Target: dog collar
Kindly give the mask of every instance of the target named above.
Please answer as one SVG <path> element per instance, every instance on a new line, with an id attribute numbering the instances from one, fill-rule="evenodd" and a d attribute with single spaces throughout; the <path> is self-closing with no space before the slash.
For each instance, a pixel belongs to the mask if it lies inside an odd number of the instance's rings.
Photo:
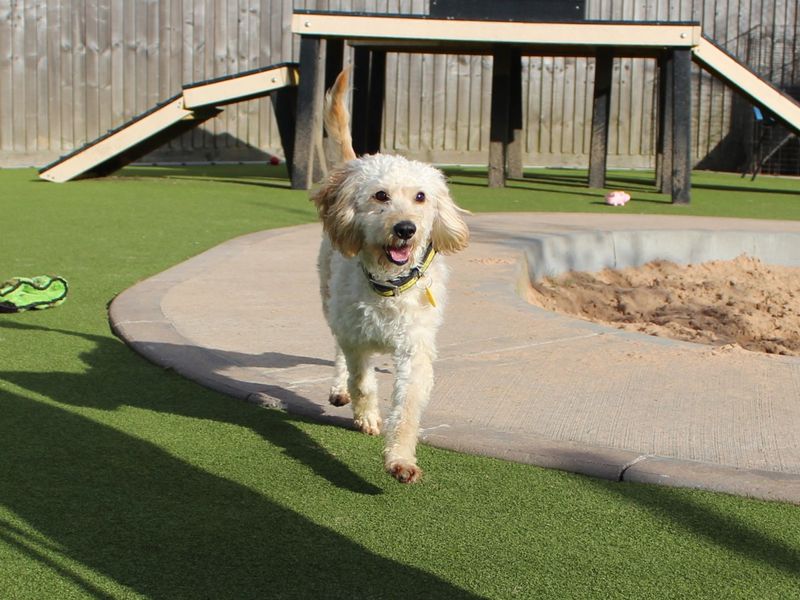
<path id="1" fill-rule="evenodd" d="M 432 245 L 429 245 L 420 264 L 416 266 L 406 275 L 387 281 L 378 281 L 362 266 L 370 286 L 378 295 L 386 297 L 395 297 L 415 286 L 430 266 L 436 254 L 436 252 Z"/>

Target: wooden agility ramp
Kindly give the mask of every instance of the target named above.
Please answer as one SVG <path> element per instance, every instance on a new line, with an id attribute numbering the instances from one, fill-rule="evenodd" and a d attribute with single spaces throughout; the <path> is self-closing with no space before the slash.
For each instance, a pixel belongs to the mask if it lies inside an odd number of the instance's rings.
<path id="1" fill-rule="evenodd" d="M 38 174 L 45 180 L 59 183 L 82 178 L 105 176 L 144 156 L 156 148 L 190 130 L 219 114 L 226 105 L 271 95 L 288 166 L 291 171 L 291 158 L 293 154 L 295 90 L 299 79 L 297 65 L 292 63 L 284 63 L 233 75 L 185 85 L 181 93 L 163 102 L 41 169 Z"/>
<path id="2" fill-rule="evenodd" d="M 714 42 L 711 38 L 703 35 L 699 41 L 692 49 L 692 57 L 694 62 L 728 84 L 744 96 L 755 105 L 765 108 L 775 115 L 788 129 L 800 134 L 800 104 L 791 97 L 782 92 L 770 83 L 760 77 Z"/>

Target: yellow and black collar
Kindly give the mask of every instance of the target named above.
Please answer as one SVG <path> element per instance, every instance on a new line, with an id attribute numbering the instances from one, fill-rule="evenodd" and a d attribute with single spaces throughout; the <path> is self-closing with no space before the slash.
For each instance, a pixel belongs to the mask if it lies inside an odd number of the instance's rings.
<path id="1" fill-rule="evenodd" d="M 408 274 L 389 281 L 376 281 L 373 276 L 364 269 L 364 272 L 371 287 L 378 295 L 386 297 L 392 297 L 397 296 L 413 287 L 420 279 L 430 266 L 436 254 L 436 252 L 432 245 L 429 245 L 420 264 L 411 269 Z"/>

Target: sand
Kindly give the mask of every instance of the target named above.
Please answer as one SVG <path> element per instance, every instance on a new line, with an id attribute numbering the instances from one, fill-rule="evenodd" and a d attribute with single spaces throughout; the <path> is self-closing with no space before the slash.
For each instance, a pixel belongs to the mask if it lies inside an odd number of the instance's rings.
<path id="1" fill-rule="evenodd" d="M 641 267 L 618 270 L 607 269 L 597 273 L 572 272 L 532 284 L 527 299 L 537 306 L 632 331 L 717 346 L 737 346 L 747 350 L 783 355 L 800 356 L 800 268 L 767 265 L 754 258 L 743 255 L 735 259 L 683 266 L 667 261 L 654 261 Z"/>

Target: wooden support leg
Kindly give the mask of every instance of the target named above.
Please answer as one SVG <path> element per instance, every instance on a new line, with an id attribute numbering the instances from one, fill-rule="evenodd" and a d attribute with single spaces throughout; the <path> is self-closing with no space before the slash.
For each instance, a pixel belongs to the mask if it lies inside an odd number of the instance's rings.
<path id="1" fill-rule="evenodd" d="M 357 156 L 367 154 L 367 138 L 369 126 L 369 104 L 370 70 L 371 53 L 368 49 L 361 47 L 356 47 L 354 51 L 353 74 L 353 91 L 351 124 L 353 147 Z"/>
<path id="2" fill-rule="evenodd" d="M 366 137 L 366 153 L 371 154 L 379 153 L 381 144 L 383 113 L 385 90 L 386 52 L 382 51 L 373 51 L 371 57 L 370 68 L 368 115 Z"/>
<path id="3" fill-rule="evenodd" d="M 523 179 L 522 149 L 523 141 L 522 81 L 522 62 L 521 53 L 517 50 L 512 50 L 509 68 L 510 81 L 509 134 L 509 141 L 507 155 L 507 173 L 509 178 Z"/>
<path id="4" fill-rule="evenodd" d="M 353 144 L 357 155 L 372 154 L 380 152 L 385 86 L 386 52 L 381 51 L 371 51 L 361 48 L 356 48 L 354 55 L 354 73 L 353 77 L 355 94 L 353 100 L 352 128 Z"/>
<path id="5" fill-rule="evenodd" d="M 326 91 L 332 86 L 336 78 L 343 69 L 344 61 L 344 41 L 339 39 L 328 39 L 325 43 L 325 82 L 324 87 Z"/>
<path id="6" fill-rule="evenodd" d="M 673 55 L 673 111 L 672 116 L 673 132 L 672 191 L 672 202 L 676 204 L 685 204 L 690 202 L 691 188 L 691 51 L 687 49 L 676 49 Z"/>
<path id="7" fill-rule="evenodd" d="M 278 128 L 279 135 L 284 153 L 287 168 L 290 178 L 292 177 L 294 152 L 296 120 L 297 94 L 297 88 L 293 86 L 278 89 L 270 95 L 270 97 Z"/>
<path id="8" fill-rule="evenodd" d="M 300 82 L 298 87 L 297 118 L 295 132 L 294 155 L 292 170 L 292 189 L 310 189 L 314 181 L 315 160 L 315 154 L 319 154 L 321 150 L 322 126 L 322 115 L 324 91 L 324 57 L 320 38 L 309 36 L 302 36 L 300 43 Z"/>
<path id="9" fill-rule="evenodd" d="M 333 85 L 336 79 L 343 69 L 344 65 L 344 41 L 337 39 L 329 39 L 325 41 L 325 59 L 324 90 L 329 90 Z M 340 146 L 327 136 L 327 132 L 323 131 L 323 157 L 322 161 L 330 168 L 334 165 L 339 163 L 340 159 Z"/>
<path id="10" fill-rule="evenodd" d="M 595 80 L 594 87 L 590 154 L 589 177 L 588 185 L 592 188 L 605 188 L 608 147 L 610 110 L 614 54 L 611 49 L 598 49 L 596 56 Z"/>
<path id="11" fill-rule="evenodd" d="M 494 51 L 493 60 L 491 102 L 491 111 L 488 187 L 504 187 L 506 178 L 505 169 L 507 155 L 509 128 L 509 103 L 510 81 L 510 49 L 506 47 L 499 47 Z"/>
<path id="12" fill-rule="evenodd" d="M 656 185 L 660 192 L 666 194 L 672 194 L 672 163 L 673 153 L 672 146 L 673 124 L 673 65 L 671 52 L 666 52 L 658 58 L 658 79 L 659 83 L 657 149 L 656 164 Z"/>

